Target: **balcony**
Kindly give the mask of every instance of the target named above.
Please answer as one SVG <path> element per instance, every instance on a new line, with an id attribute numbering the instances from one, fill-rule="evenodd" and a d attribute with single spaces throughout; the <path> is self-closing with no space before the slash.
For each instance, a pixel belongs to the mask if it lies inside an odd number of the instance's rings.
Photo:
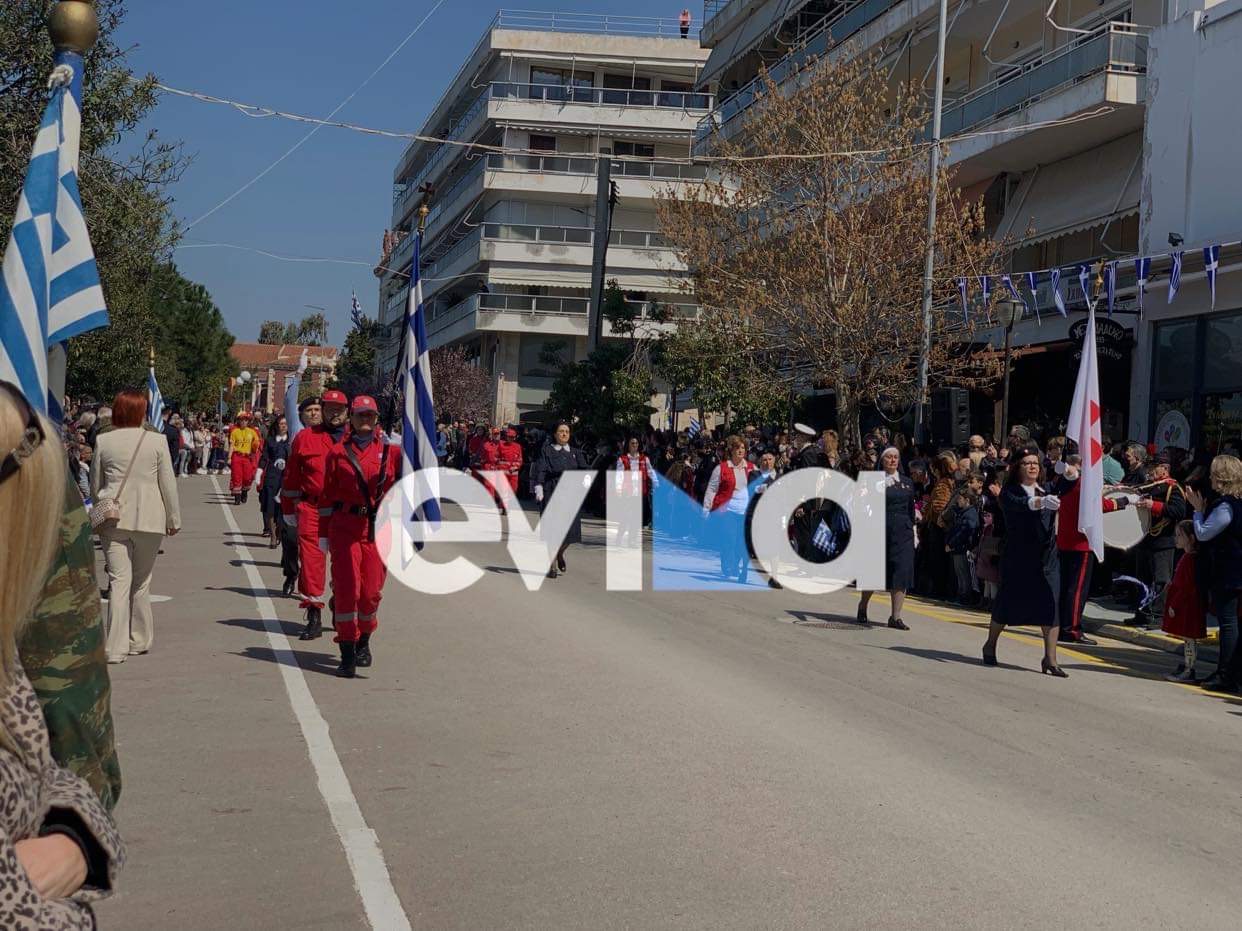
<path id="1" fill-rule="evenodd" d="M 516 30 L 661 38 L 675 38 L 680 36 L 679 20 L 674 17 L 668 18 L 623 16 L 569 12 L 516 11 L 503 10 L 497 14 L 490 28 L 495 28 Z M 690 36 L 697 36 L 698 30 L 692 25 Z"/>
<path id="2" fill-rule="evenodd" d="M 605 88 L 589 86 L 571 86 L 548 84 L 531 84 L 507 82 L 497 82 L 490 85 L 492 99 L 513 99 L 562 104 L 579 104 L 623 108 L 656 108 L 682 110 L 711 110 L 712 96 L 704 93 Z"/>
<path id="3" fill-rule="evenodd" d="M 432 154 L 398 197 L 394 206 L 394 221 L 400 223 L 419 199 L 418 188 L 447 160 L 449 154 L 464 148 L 450 143 L 463 140 L 468 131 L 473 130 L 476 118 L 486 110 L 489 93 L 488 89 L 484 89 L 462 115 L 451 124 L 443 141 L 439 143 Z M 422 139 L 411 142 L 403 154 L 400 161 L 403 166 L 418 146 L 423 144 Z"/>
<path id="4" fill-rule="evenodd" d="M 1111 21 L 1092 34 L 1082 37 L 1039 62 L 1010 73 L 973 91 L 942 113 L 942 138 L 953 136 L 1025 108 L 1067 86 L 1077 84 L 1096 74 L 1131 76 L 1146 75 L 1148 33 L 1145 28 Z"/>
<path id="5" fill-rule="evenodd" d="M 464 257 L 473 252 L 473 261 L 469 264 L 474 265 L 479 260 L 480 229 L 475 229 L 443 254 L 424 265 L 421 276 L 424 281 L 431 282 L 443 277 L 448 277 L 448 272 Z"/>
<path id="6" fill-rule="evenodd" d="M 483 239 L 487 240 L 568 245 L 593 245 L 593 229 L 588 227 L 551 226 L 488 222 L 481 225 Z M 655 249 L 662 250 L 670 248 L 667 239 L 657 231 L 612 229 L 609 238 L 609 245 L 629 249 Z"/>

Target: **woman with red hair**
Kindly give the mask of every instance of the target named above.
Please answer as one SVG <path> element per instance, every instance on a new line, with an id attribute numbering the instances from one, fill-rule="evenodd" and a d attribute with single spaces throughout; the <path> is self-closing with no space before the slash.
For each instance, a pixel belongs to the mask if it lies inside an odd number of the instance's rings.
<path id="1" fill-rule="evenodd" d="M 119 503 L 119 518 L 97 528 L 103 546 L 110 585 L 107 649 L 108 663 L 122 663 L 128 655 L 148 653 L 153 641 L 153 619 L 149 596 L 150 583 L 156 557 L 165 535 L 174 535 L 180 528 L 179 502 L 170 452 L 163 436 L 144 427 L 148 401 L 141 390 L 122 390 L 113 401 L 112 430 L 99 434 L 90 473 L 91 500 L 111 499 Z"/>

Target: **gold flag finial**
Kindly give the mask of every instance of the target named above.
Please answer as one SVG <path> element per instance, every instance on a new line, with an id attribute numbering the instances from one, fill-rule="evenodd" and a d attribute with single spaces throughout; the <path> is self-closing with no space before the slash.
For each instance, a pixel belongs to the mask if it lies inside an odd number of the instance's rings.
<path id="1" fill-rule="evenodd" d="M 94 45 L 99 35 L 99 23 L 93 3 L 88 0 L 59 0 L 52 9 L 48 19 L 48 32 L 54 47 L 58 50 L 67 50 L 84 56 Z"/>

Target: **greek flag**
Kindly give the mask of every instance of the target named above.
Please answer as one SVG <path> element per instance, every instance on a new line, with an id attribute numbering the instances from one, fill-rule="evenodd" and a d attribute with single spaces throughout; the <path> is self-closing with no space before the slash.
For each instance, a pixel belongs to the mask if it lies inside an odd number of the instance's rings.
<path id="1" fill-rule="evenodd" d="M 1092 302 L 1089 282 L 1090 278 L 1090 269 L 1088 265 L 1084 264 L 1079 266 L 1079 282 L 1084 300 L 1089 310 L 1094 310 L 1095 304 Z"/>
<path id="2" fill-rule="evenodd" d="M 1180 286 L 1180 282 L 1182 266 L 1183 251 L 1178 250 L 1171 253 L 1172 265 L 1170 271 L 1167 303 L 1170 304 L 1176 299 Z"/>
<path id="3" fill-rule="evenodd" d="M 1220 245 L 1215 245 L 1203 248 L 1203 252 L 1206 277 L 1209 285 L 1211 297 L 1211 308 L 1214 310 L 1216 294 L 1216 281 L 1219 264 Z"/>
<path id="4" fill-rule="evenodd" d="M 957 283 L 964 323 L 969 323 L 968 282 L 968 278 L 962 277 L 957 280 Z"/>
<path id="5" fill-rule="evenodd" d="M 355 292 L 351 292 L 351 321 L 355 327 L 361 327 L 362 323 L 361 319 L 362 315 L 362 309 Z"/>
<path id="6" fill-rule="evenodd" d="M 65 82 L 53 91 L 37 133 L 4 259 L 0 288 L 0 378 L 15 383 L 40 414 L 49 411 L 47 360 L 47 347 L 108 324 L 107 312 L 82 207 L 77 178 L 81 113 Z M 59 407 L 59 399 L 53 399 L 52 408 Z"/>
<path id="7" fill-rule="evenodd" d="M 990 276 L 984 275 L 979 277 L 981 299 L 983 307 L 986 313 L 990 308 L 991 280 Z"/>
<path id="8" fill-rule="evenodd" d="M 1113 316 L 1116 292 L 1116 286 L 1117 262 L 1113 261 L 1105 264 L 1104 274 L 1107 299 L 1107 314 L 1109 317 Z"/>
<path id="9" fill-rule="evenodd" d="M 1057 310 L 1062 317 L 1067 317 L 1067 309 L 1060 289 L 1061 275 L 1061 269 L 1055 266 L 1050 272 L 1054 302 Z"/>
<path id="10" fill-rule="evenodd" d="M 1024 313 L 1028 309 L 1025 299 L 1020 293 L 1018 289 L 1013 282 L 1011 276 L 1007 274 L 1002 276 L 1002 282 L 1007 289 L 1014 300 L 1022 305 Z"/>
<path id="11" fill-rule="evenodd" d="M 1142 317 L 1143 305 L 1143 298 L 1147 282 L 1150 277 L 1151 257 L 1143 257 L 1135 260 L 1135 270 L 1137 282 L 1137 306 L 1140 318 Z"/>
<path id="12" fill-rule="evenodd" d="M 1040 315 L 1037 288 L 1037 272 L 1029 270 L 1026 274 L 1027 286 L 1032 298 L 1030 307 L 1033 309 L 1037 319 L 1037 325 L 1042 325 L 1042 320 Z"/>
<path id="13" fill-rule="evenodd" d="M 689 438 L 696 438 L 701 432 L 702 428 L 700 423 L 697 418 L 691 417 L 687 431 Z"/>
<path id="14" fill-rule="evenodd" d="M 148 422 L 158 429 L 162 427 L 162 415 L 164 407 L 163 399 L 156 378 L 154 367 L 150 367 L 148 378 L 148 393 L 149 397 L 148 416 Z"/>
<path id="15" fill-rule="evenodd" d="M 420 273 L 421 236 L 415 232 L 416 237 L 411 274 L 404 353 L 405 362 L 402 443 L 403 474 L 414 475 L 415 500 L 406 499 L 408 521 L 426 523 L 432 531 L 439 528 L 441 517 L 439 502 L 438 462 L 436 456 L 436 426 L 428 343 Z M 405 536 L 413 538 L 414 547 L 420 547 L 425 538 L 424 532 Z"/>
<path id="16" fill-rule="evenodd" d="M 823 553 L 831 555 L 833 550 L 834 536 L 832 530 L 825 521 L 821 518 L 812 538 L 812 544 Z"/>

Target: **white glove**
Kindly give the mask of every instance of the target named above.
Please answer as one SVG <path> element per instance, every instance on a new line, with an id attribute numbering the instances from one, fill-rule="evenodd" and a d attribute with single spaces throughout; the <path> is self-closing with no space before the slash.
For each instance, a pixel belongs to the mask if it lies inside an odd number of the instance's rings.
<path id="1" fill-rule="evenodd" d="M 1067 464 L 1062 460 L 1060 460 L 1055 463 L 1053 470 L 1055 474 L 1060 475 L 1066 474 Z"/>
<path id="2" fill-rule="evenodd" d="M 1041 504 L 1042 509 L 1048 511 L 1059 511 L 1060 503 L 1059 497 L 1055 495 L 1046 495 L 1042 497 Z"/>
<path id="3" fill-rule="evenodd" d="M 280 458 L 274 461 L 273 466 L 276 470 L 280 471 L 284 469 L 286 465 L 286 461 L 284 458 Z"/>
<path id="4" fill-rule="evenodd" d="M 258 488 L 262 483 L 264 474 L 265 473 L 261 470 L 256 473 L 253 483 L 253 487 Z"/>
<path id="5" fill-rule="evenodd" d="M 544 493 L 542 485 L 537 485 L 534 489 L 535 501 L 541 504 L 544 498 Z"/>
<path id="6" fill-rule="evenodd" d="M 594 479 L 594 475 L 589 473 L 583 476 L 583 487 L 588 489 L 592 486 Z"/>
<path id="7" fill-rule="evenodd" d="M 283 523 L 290 528 L 296 529 L 298 524 L 298 519 L 296 514 L 285 514 L 287 515 L 282 515 Z"/>
<path id="8" fill-rule="evenodd" d="M 318 547 L 323 554 L 327 554 L 329 549 L 328 544 L 328 539 L 325 537 L 320 537 L 318 540 Z"/>
<path id="9" fill-rule="evenodd" d="M 1122 496 L 1128 504 L 1132 506 L 1137 504 L 1141 498 L 1140 495 L 1133 493 L 1127 493 Z"/>

